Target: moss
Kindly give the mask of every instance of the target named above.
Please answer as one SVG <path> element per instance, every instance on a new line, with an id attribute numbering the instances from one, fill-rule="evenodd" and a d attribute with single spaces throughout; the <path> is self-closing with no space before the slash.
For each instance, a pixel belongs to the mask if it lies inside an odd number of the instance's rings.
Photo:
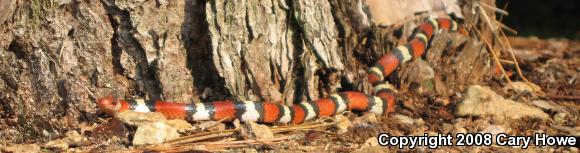
<path id="1" fill-rule="evenodd" d="M 29 19 L 30 19 L 28 23 L 30 27 L 36 28 L 40 25 L 43 24 L 43 20 L 47 17 L 53 16 L 55 13 L 56 4 L 51 0 L 30 0 L 28 4 L 29 9 Z"/>

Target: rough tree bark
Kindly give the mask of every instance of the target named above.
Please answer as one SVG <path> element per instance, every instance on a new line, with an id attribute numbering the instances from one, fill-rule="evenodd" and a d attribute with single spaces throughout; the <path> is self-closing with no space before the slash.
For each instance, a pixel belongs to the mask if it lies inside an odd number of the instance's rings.
<path id="1" fill-rule="evenodd" d="M 94 123 L 99 113 L 95 102 L 99 97 L 111 95 L 121 98 L 143 98 L 182 102 L 199 102 L 223 99 L 244 100 L 262 100 L 289 104 L 316 99 L 342 90 L 357 90 L 366 92 L 371 88 L 366 81 L 366 68 L 398 40 L 392 35 L 383 35 L 384 30 L 371 29 L 360 0 L 349 1 L 331 0 L 302 0 L 298 1 L 280 0 L 251 1 L 239 0 L 225 1 L 211 0 L 207 1 L 193 0 L 178 1 L 158 0 L 153 1 L 131 0 L 68 1 L 2 0 L 0 4 L 0 129 L 0 135 L 13 140 L 29 140 L 58 136 L 65 131 L 78 128 L 81 122 Z"/>
<path id="2" fill-rule="evenodd" d="M 2 123 L 9 126 L 2 129 L 2 135 L 11 136 L 22 134 L 24 139 L 53 136 L 77 127 L 80 122 L 86 121 L 93 122 L 98 112 L 94 101 L 99 97 L 111 95 L 121 98 L 144 98 L 183 102 L 197 102 L 221 99 L 248 100 L 262 100 L 288 103 L 316 99 L 340 88 L 340 81 L 336 79 L 345 69 L 345 50 L 340 50 L 337 38 L 339 34 L 329 1 L 306 0 L 302 1 L 198 1 L 194 0 L 178 1 L 124 1 L 112 0 L 90 1 L 37 1 L 9 0 L 0 2 L 2 9 L 1 21 L 0 64 L 0 91 Z"/>

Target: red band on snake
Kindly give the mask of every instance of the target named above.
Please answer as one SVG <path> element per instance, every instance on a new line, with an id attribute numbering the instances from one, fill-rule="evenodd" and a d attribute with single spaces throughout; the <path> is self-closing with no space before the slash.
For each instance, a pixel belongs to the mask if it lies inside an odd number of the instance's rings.
<path id="1" fill-rule="evenodd" d="M 296 104 L 290 107 L 278 104 L 268 102 L 246 101 L 219 101 L 189 104 L 159 101 L 131 100 L 120 100 L 113 97 L 105 97 L 98 100 L 99 106 L 106 113 L 112 115 L 122 111 L 153 112 L 159 112 L 165 115 L 169 119 L 185 119 L 191 121 L 211 120 L 220 121 L 232 121 L 235 119 L 242 121 L 249 121 L 265 123 L 299 124 L 309 120 L 326 116 L 330 116 L 350 110 L 365 111 L 377 114 L 386 114 L 394 111 L 395 99 L 395 89 L 392 85 L 385 82 L 385 78 L 391 74 L 398 66 L 414 58 L 418 58 L 424 54 L 430 40 L 435 33 L 441 30 L 448 31 L 457 31 L 464 32 L 455 21 L 449 19 L 440 18 L 436 19 L 431 19 L 421 24 L 415 29 L 415 33 L 411 37 L 409 43 L 397 47 L 391 52 L 382 56 L 368 71 L 368 80 L 372 84 L 374 89 L 373 95 L 369 95 L 359 92 L 344 92 L 332 95 L 328 97 L 313 101 Z"/>

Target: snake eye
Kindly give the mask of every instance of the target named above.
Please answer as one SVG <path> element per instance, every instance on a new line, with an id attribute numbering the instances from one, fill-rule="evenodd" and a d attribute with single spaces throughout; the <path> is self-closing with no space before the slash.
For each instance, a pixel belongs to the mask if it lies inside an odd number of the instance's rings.
<path id="1" fill-rule="evenodd" d="M 112 105 L 114 106 L 118 105 L 119 101 L 118 103 L 118 99 L 113 99 L 111 102 Z"/>

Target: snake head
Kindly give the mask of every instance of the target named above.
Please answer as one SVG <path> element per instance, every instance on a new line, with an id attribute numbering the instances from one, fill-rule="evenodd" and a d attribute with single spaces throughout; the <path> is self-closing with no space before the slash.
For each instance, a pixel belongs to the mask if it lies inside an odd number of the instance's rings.
<path id="1" fill-rule="evenodd" d="M 98 104 L 101 110 L 107 114 L 113 116 L 118 112 L 119 112 L 123 111 L 122 106 L 122 101 L 117 99 L 112 96 L 106 96 L 108 97 L 104 97 L 98 100 Z"/>

